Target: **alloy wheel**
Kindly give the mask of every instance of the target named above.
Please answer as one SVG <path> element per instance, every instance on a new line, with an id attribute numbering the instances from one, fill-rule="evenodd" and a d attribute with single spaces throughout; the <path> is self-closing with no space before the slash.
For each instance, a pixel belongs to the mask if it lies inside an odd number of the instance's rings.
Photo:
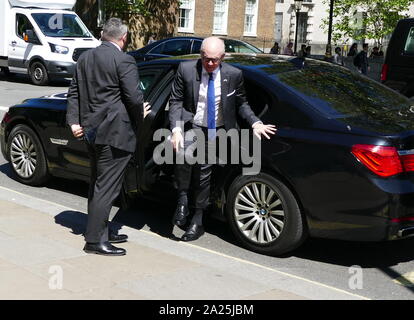
<path id="1" fill-rule="evenodd" d="M 238 227 L 242 234 L 252 242 L 264 245 L 271 243 L 278 239 L 284 227 L 285 219 L 285 213 L 281 199 L 272 187 L 262 182 L 253 182 L 242 187 L 239 191 L 235 199 L 234 210 L 234 217 Z"/>
<path id="2" fill-rule="evenodd" d="M 29 136 L 23 133 L 20 133 L 15 136 L 11 142 L 10 149 L 10 153 L 11 161 L 16 173 L 23 178 L 30 178 L 34 173 L 36 168 L 37 160 L 37 155 L 34 143 Z"/>

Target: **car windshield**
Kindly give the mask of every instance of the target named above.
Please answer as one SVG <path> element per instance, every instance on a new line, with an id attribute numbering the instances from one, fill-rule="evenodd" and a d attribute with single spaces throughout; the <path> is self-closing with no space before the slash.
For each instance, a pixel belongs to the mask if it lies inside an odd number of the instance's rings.
<path id="1" fill-rule="evenodd" d="M 45 36 L 54 37 L 76 37 L 91 38 L 92 36 L 90 32 L 82 22 L 79 17 L 73 14 L 65 14 L 43 13 L 33 13 L 32 16 L 42 32 Z"/>

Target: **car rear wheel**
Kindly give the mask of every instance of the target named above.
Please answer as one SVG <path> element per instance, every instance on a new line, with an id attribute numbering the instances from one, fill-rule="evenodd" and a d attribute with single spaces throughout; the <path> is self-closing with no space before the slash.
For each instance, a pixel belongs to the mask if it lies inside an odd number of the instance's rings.
<path id="1" fill-rule="evenodd" d="M 17 180 L 23 183 L 34 186 L 43 184 L 48 179 L 48 174 L 46 158 L 41 144 L 39 139 L 32 129 L 25 125 L 18 125 L 13 128 L 9 136 L 8 143 L 8 151 L 13 170 L 16 175 Z"/>
<path id="2" fill-rule="evenodd" d="M 47 85 L 49 81 L 49 77 L 47 71 L 47 70 L 43 63 L 39 62 L 36 62 L 32 63 L 29 69 L 29 75 L 31 80 L 33 84 L 38 85 Z"/>
<path id="3" fill-rule="evenodd" d="M 299 206 L 293 194 L 285 184 L 271 176 L 267 174 L 262 173 L 255 176 L 241 176 L 237 177 L 229 188 L 226 212 L 230 227 L 232 231 L 237 238 L 246 248 L 263 254 L 274 255 L 280 255 L 293 250 L 299 246 L 305 239 L 307 234 L 304 222 L 300 210 Z"/>

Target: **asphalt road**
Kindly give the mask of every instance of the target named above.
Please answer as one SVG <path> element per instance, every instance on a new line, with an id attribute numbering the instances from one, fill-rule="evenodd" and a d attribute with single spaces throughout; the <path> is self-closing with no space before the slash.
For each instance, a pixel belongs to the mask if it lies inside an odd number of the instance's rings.
<path id="1" fill-rule="evenodd" d="M 318 283 L 370 299 L 390 299 L 409 300 L 414 299 L 414 239 L 403 240 L 394 242 L 372 243 L 350 242 L 320 239 L 308 239 L 304 245 L 291 254 L 281 257 L 273 257 L 257 254 L 239 247 L 225 223 L 206 218 L 206 234 L 193 244 L 228 256 L 229 256 L 283 272 L 287 275 Z M 19 183 L 14 179 L 9 164 L 0 155 L 0 186 L 41 199 L 86 212 L 88 185 L 82 182 L 59 179 L 53 179 L 42 187 L 30 187 Z M 164 204 L 138 200 L 137 206 L 129 212 L 118 212 L 119 208 L 114 207 L 112 213 L 116 221 L 131 227 L 156 233 L 173 241 L 182 234 L 182 230 L 172 229 L 171 219 L 173 204 Z M 6 77 L 0 73 L 0 118 L 2 119 L 7 107 L 28 98 L 63 92 L 67 92 L 68 81 L 58 81 L 47 87 L 38 87 L 30 84 L 26 76 Z"/>

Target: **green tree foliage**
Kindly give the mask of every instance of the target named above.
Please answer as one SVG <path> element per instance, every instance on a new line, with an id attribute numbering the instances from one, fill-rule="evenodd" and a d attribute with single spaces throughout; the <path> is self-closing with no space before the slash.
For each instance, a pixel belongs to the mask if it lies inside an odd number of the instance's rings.
<path id="1" fill-rule="evenodd" d="M 105 11 L 107 16 L 112 17 L 116 16 L 126 18 L 131 15 L 139 14 L 140 15 L 145 16 L 149 14 L 149 12 L 147 8 L 150 1 L 146 0 L 105 0 Z"/>
<path id="2" fill-rule="evenodd" d="M 392 33 L 399 19 L 409 17 L 406 13 L 410 5 L 414 4 L 414 0 L 334 0 L 334 20 L 332 38 L 335 43 L 341 42 L 339 41 L 347 42 L 349 38 L 357 40 L 368 39 L 372 39 L 381 45 L 383 37 Z M 330 0 L 323 0 L 329 10 Z M 322 20 L 326 28 L 328 24 L 328 18 Z"/>

